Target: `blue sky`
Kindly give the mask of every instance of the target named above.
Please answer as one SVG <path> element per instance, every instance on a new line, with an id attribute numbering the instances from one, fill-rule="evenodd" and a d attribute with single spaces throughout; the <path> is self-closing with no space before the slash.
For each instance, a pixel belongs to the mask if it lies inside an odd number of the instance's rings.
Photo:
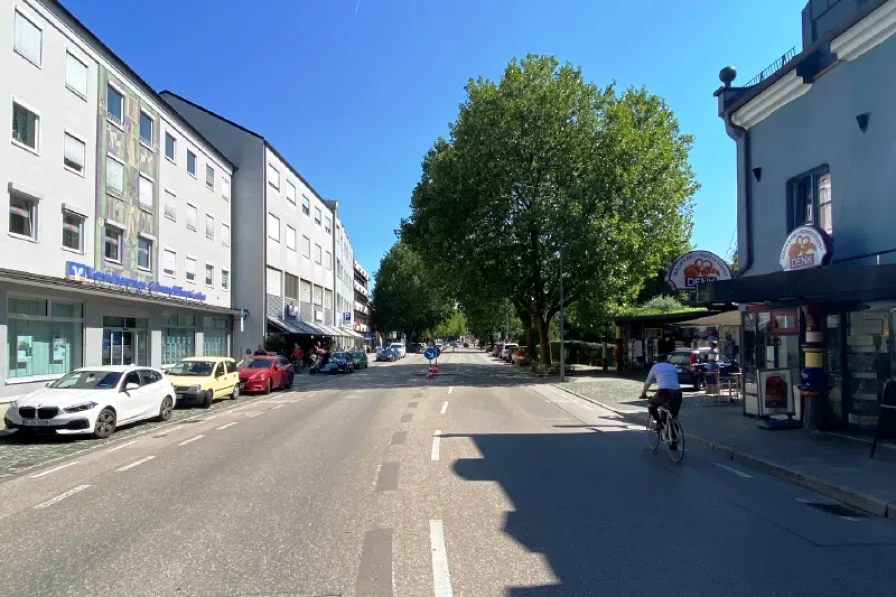
<path id="1" fill-rule="evenodd" d="M 732 63 L 740 72 L 735 83 L 745 83 L 800 40 L 800 13 L 805 0 L 752 0 L 745 2 L 642 0 L 265 0 L 253 3 L 234 0 L 161 0 L 128 3 L 114 11 L 102 0 L 62 0 L 67 7 L 155 88 L 172 90 L 266 136 L 324 197 L 339 200 L 357 260 L 372 274 L 393 240 L 400 218 L 407 215 L 410 192 L 419 177 L 421 156 L 455 118 L 467 78 L 481 75 L 497 79 L 510 58 L 530 53 L 549 54 L 582 67 L 585 78 L 602 86 L 614 80 L 621 86 L 640 85 L 665 98 L 677 115 L 683 130 L 697 137 L 690 159 L 702 187 L 697 197 L 693 242 L 698 247 L 726 255 L 736 228 L 734 143 L 726 137 L 713 95 L 721 67 Z"/>

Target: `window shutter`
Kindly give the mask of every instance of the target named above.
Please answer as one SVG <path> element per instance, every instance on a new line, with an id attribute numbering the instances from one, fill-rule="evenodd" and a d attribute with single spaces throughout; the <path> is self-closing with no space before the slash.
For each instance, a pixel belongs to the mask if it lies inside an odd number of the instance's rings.
<path id="1" fill-rule="evenodd" d="M 172 192 L 165 190 L 165 214 L 173 218 L 176 218 L 176 197 Z"/>
<path id="2" fill-rule="evenodd" d="M 119 162 L 107 157 L 106 174 L 106 179 L 107 193 L 120 197 L 123 193 L 123 180 L 124 176 L 123 165 Z"/>
<path id="3" fill-rule="evenodd" d="M 85 158 L 85 144 L 79 140 L 71 136 L 66 134 L 64 138 L 64 158 L 67 163 L 70 162 L 73 166 L 83 170 Z"/>
<path id="4" fill-rule="evenodd" d="M 42 44 L 42 31 L 35 25 L 20 13 L 16 11 L 14 27 L 15 48 L 21 53 L 39 65 L 41 64 Z"/>
<path id="5" fill-rule="evenodd" d="M 163 267 L 166 272 L 174 273 L 176 270 L 175 260 L 176 262 L 176 256 L 173 252 L 166 250 L 164 254 L 164 262 Z"/>
<path id="6" fill-rule="evenodd" d="M 139 181 L 139 200 L 141 205 L 150 209 L 153 207 L 153 183 L 148 179 L 140 176 Z"/>
<path id="7" fill-rule="evenodd" d="M 67 54 L 66 69 L 66 82 L 69 87 L 78 93 L 86 97 L 87 95 L 87 85 L 88 71 L 87 66 L 70 54 Z"/>
<path id="8" fill-rule="evenodd" d="M 189 276 L 195 276 L 196 270 L 196 260 L 189 258 L 186 261 L 186 271 Z"/>

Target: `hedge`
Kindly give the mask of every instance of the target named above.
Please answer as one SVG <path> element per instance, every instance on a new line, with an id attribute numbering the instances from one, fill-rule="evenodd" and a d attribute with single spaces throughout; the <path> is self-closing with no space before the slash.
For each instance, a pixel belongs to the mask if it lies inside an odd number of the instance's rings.
<path id="1" fill-rule="evenodd" d="M 564 342 L 566 348 L 568 357 L 567 364 L 578 364 L 598 366 L 602 366 L 603 362 L 603 344 L 599 343 L 574 340 Z M 609 367 L 615 367 L 615 345 L 612 343 L 607 343 L 607 363 Z M 551 341 L 552 360 L 559 363 L 560 349 L 560 341 Z"/>

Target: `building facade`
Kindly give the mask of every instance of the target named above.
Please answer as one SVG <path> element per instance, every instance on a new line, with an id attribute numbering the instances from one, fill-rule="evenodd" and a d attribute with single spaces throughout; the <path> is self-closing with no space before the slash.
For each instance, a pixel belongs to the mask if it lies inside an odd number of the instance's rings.
<path id="1" fill-rule="evenodd" d="M 245 309 L 242 322 L 243 338 L 240 350 L 253 349 L 271 335 L 285 336 L 298 343 L 318 342 L 329 338 L 338 344 L 351 345 L 360 338 L 351 328 L 342 326 L 340 300 L 344 295 L 341 254 L 352 251 L 337 216 L 337 202 L 322 199 L 320 195 L 263 136 L 169 91 L 160 93 L 169 105 L 219 148 L 236 166 L 233 184 L 235 302 Z"/>
<path id="2" fill-rule="evenodd" d="M 369 275 L 359 262 L 355 260 L 353 265 L 354 275 L 353 285 L 354 291 L 354 305 L 355 331 L 363 335 L 365 344 L 372 346 L 372 332 L 370 326 L 370 294 L 368 289 Z"/>
<path id="3" fill-rule="evenodd" d="M 0 15 L 0 39 L 6 40 L 0 53 L 0 92 L 6 99 L 0 111 L 12 126 L 10 143 L 0 144 L 0 174 L 7 232 L 0 237 L 0 343 L 7 353 L 0 377 L 0 401 L 24 394 L 71 369 L 87 365 L 115 364 L 168 365 L 187 355 L 230 355 L 233 334 L 230 183 L 234 165 L 163 101 L 143 80 L 56 1 L 25 0 L 6 4 Z"/>
<path id="4" fill-rule="evenodd" d="M 802 15 L 803 43 L 744 86 L 734 85 L 736 73 L 729 66 L 719 74 L 724 85 L 716 92 L 720 115 L 737 146 L 739 277 L 709 285 L 712 302 L 738 301 L 743 312 L 742 360 L 746 368 L 746 414 L 781 411 L 771 391 L 762 384 L 772 374 L 779 380 L 791 380 L 795 410 L 809 427 L 873 434 L 887 385 L 896 375 L 896 241 L 888 214 L 896 216 L 893 140 L 896 136 L 895 78 L 890 75 L 896 52 L 896 0 L 832 0 L 807 3 Z"/>

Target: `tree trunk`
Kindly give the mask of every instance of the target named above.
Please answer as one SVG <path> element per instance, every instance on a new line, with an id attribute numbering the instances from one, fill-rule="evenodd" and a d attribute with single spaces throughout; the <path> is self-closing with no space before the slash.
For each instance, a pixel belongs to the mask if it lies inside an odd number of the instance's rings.
<path id="1" fill-rule="evenodd" d="M 550 367 L 552 360 L 549 330 L 549 322 L 540 312 L 537 317 L 538 321 L 540 341 L 540 351 L 541 363 L 546 367 Z"/>
<path id="2" fill-rule="evenodd" d="M 526 346 L 531 360 L 533 359 L 534 352 L 536 347 L 535 346 L 533 334 L 532 317 L 531 313 L 523 313 L 520 317 L 524 330 Z"/>

